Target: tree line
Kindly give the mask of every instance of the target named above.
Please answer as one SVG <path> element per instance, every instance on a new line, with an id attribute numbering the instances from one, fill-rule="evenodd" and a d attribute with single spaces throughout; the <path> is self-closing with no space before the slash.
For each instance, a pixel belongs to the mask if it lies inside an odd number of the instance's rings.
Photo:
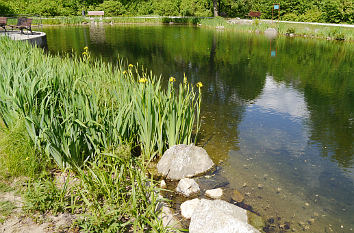
<path id="1" fill-rule="evenodd" d="M 81 15 L 83 10 L 104 10 L 106 16 L 135 16 L 140 15 L 181 16 L 187 16 L 208 17 L 212 16 L 235 17 L 243 18 L 251 11 L 260 11 L 262 14 L 261 18 L 271 18 L 273 1 L 269 0 L 10 0 L 0 0 L 0 15 L 21 14 L 36 14 L 46 16 L 66 16 Z M 354 23 L 354 0 L 274 0 L 274 2 L 280 3 L 280 17 L 284 20 L 316 22 L 345 23 Z"/>

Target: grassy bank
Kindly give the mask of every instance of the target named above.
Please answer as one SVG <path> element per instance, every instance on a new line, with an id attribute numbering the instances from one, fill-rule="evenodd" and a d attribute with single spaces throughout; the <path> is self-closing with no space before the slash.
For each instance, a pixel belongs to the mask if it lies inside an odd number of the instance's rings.
<path id="1" fill-rule="evenodd" d="M 172 23 L 176 24 L 193 25 L 197 25 L 208 28 L 224 27 L 224 29 L 242 32 L 252 32 L 263 33 L 267 28 L 272 27 L 277 29 L 280 34 L 286 35 L 336 40 L 354 41 L 354 35 L 353 28 L 327 26 L 321 25 L 289 23 L 285 22 L 273 23 L 269 21 L 253 20 L 254 21 L 231 20 L 219 17 L 215 18 L 187 17 L 139 17 L 104 17 L 101 19 L 98 17 L 90 18 L 78 16 L 72 16 L 70 17 L 53 17 L 38 19 L 40 18 L 34 18 L 34 24 L 40 24 L 40 22 L 44 25 L 77 25 L 88 24 L 93 22 L 109 24 L 168 24 Z M 14 18 L 12 24 L 16 23 Z"/>
<path id="2" fill-rule="evenodd" d="M 91 232 L 152 231 L 160 232 L 165 230 L 156 210 L 158 202 L 155 183 L 146 173 L 147 162 L 159 157 L 168 147 L 177 144 L 195 142 L 198 131 L 201 94 L 201 84 L 197 88 L 185 78 L 183 83 L 176 84 L 172 76 L 164 88 L 160 79 L 141 67 L 121 62 L 115 67 L 100 60 L 91 59 L 89 49 L 84 47 L 81 57 L 70 56 L 60 57 L 48 55 L 42 50 L 23 43 L 0 38 L 0 62 L 3 66 L 0 72 L 2 79 L 0 86 L 0 116 L 1 120 L 0 155 L 1 176 L 11 178 L 22 176 L 28 177 L 25 195 L 26 203 L 24 208 L 32 213 L 58 213 L 67 212 L 74 215 L 80 215 L 76 224 L 80 230 Z M 56 176 L 65 177 L 60 186 L 56 182 Z"/>
<path id="3" fill-rule="evenodd" d="M 104 23 L 117 24 L 161 24 L 165 23 L 188 24 L 196 24 L 200 22 L 201 18 L 197 17 L 163 17 L 157 16 L 135 17 L 104 17 L 102 18 L 98 17 L 94 17 L 72 16 L 64 17 L 57 16 L 55 17 L 41 17 L 43 18 L 36 17 L 32 17 L 34 26 L 42 24 L 45 25 L 80 25 L 95 22 L 99 23 L 100 22 Z M 16 25 L 18 19 L 12 18 L 8 18 L 8 24 L 12 25 Z"/>
<path id="4" fill-rule="evenodd" d="M 285 22 L 274 23 L 257 20 L 242 22 L 237 20 L 233 21 L 229 21 L 223 18 L 216 18 L 212 19 L 201 19 L 200 22 L 201 26 L 211 28 L 222 27 L 227 30 L 231 30 L 243 32 L 252 32 L 263 33 L 267 28 L 271 27 L 276 29 L 280 34 L 287 35 L 300 36 L 314 38 L 318 38 L 338 40 L 354 41 L 354 32 L 353 28 L 339 27 L 306 24 L 284 23 Z"/>

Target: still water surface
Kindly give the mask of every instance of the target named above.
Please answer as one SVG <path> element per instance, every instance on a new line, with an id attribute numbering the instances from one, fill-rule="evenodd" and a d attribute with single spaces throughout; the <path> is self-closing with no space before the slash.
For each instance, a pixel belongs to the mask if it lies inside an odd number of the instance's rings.
<path id="1" fill-rule="evenodd" d="M 264 217 L 273 219 L 281 225 L 288 221 L 294 232 L 354 232 L 354 45 L 320 40 L 282 37 L 272 41 L 261 35 L 211 30 L 190 27 L 168 26 L 88 26 L 86 27 L 58 27 L 46 28 L 49 51 L 55 53 L 75 52 L 80 54 L 84 46 L 88 46 L 93 56 L 102 57 L 108 62 L 117 63 L 118 56 L 128 59 L 130 63 L 139 63 L 166 79 L 172 75 L 179 81 L 183 80 L 184 72 L 193 83 L 201 81 L 203 86 L 202 138 L 200 144 L 204 146 L 214 161 L 222 167 L 222 175 L 228 179 L 230 189 L 236 188 L 245 195 L 245 202 Z"/>

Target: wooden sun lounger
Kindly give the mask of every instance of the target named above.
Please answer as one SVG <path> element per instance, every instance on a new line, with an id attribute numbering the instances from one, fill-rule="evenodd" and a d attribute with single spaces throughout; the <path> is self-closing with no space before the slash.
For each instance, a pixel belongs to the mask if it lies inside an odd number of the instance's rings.
<path id="1" fill-rule="evenodd" d="M 7 18 L 5 17 L 0 17 L 0 27 L 2 27 L 5 31 L 6 32 Z"/>
<path id="2" fill-rule="evenodd" d="M 10 25 L 8 26 L 12 28 L 12 29 L 16 28 L 21 30 L 21 34 L 23 34 L 23 30 L 25 29 L 31 32 L 32 35 L 33 33 L 31 27 L 32 19 L 31 19 L 24 17 L 20 17 L 22 18 L 18 18 L 18 20 L 17 25 Z"/>
<path id="3" fill-rule="evenodd" d="M 248 15 L 245 15 L 252 18 L 260 18 L 261 14 L 261 12 L 258 12 L 250 11 Z"/>

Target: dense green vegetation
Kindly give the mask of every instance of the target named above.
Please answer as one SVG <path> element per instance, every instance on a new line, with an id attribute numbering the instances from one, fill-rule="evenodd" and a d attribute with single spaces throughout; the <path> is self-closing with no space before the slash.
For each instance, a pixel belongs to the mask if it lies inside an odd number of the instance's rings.
<path id="1" fill-rule="evenodd" d="M 79 228 L 89 232 L 124 232 L 132 229 L 136 231 L 160 232 L 164 230 L 158 216 L 157 205 L 159 201 L 155 182 L 147 176 L 146 169 L 149 161 L 162 154 L 167 147 L 180 143 L 190 143 L 195 140 L 199 127 L 199 118 L 201 99 L 201 83 L 195 88 L 184 76 L 184 81 L 177 85 L 175 77 L 171 77 L 164 88 L 160 80 L 141 67 L 119 62 L 117 67 L 92 58 L 88 48 L 84 48 L 81 56 L 67 56 L 63 58 L 45 54 L 44 50 L 4 38 L 0 38 L 0 63 L 4 65 L 0 72 L 2 79 L 0 86 L 0 119 L 1 125 L 0 144 L 0 177 L 17 177 L 23 175 L 30 178 L 25 196 L 26 200 L 25 209 L 30 212 L 53 213 L 68 212 L 74 214 L 84 214 L 84 219 L 77 222 Z M 54 182 L 56 174 L 61 173 L 59 169 L 68 169 L 62 174 L 68 176 L 65 183 L 59 186 Z M 71 177 L 76 179 L 74 185 L 69 182 Z"/>
<path id="2" fill-rule="evenodd" d="M 214 4 L 218 15 L 230 17 L 244 17 L 250 10 L 262 12 L 262 18 L 271 18 L 272 14 L 272 4 L 267 0 L 176 0 L 136 0 L 132 1 L 124 0 L 61 0 L 57 1 L 51 0 L 14 0 L 12 1 L 0 0 L 0 14 L 38 14 L 46 16 L 66 16 L 81 15 L 82 10 L 103 10 L 107 16 L 129 15 L 130 16 L 145 15 L 178 16 L 214 16 Z M 350 23 L 354 23 L 354 4 L 352 0 L 284 0 L 280 1 L 281 7 L 280 15 L 283 20 L 338 23 L 343 22 Z"/>

